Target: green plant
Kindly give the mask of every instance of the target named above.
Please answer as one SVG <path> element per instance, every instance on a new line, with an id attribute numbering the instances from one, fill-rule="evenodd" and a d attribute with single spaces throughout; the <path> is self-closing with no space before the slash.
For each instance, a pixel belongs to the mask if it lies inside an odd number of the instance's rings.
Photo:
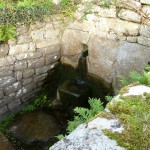
<path id="1" fill-rule="evenodd" d="M 148 65 L 145 69 L 148 71 L 143 71 L 143 73 L 141 74 L 135 71 L 131 72 L 129 75 L 130 80 L 125 79 L 127 78 L 121 77 L 120 76 L 120 81 L 124 87 L 125 86 L 126 86 L 132 83 L 137 82 L 141 84 L 150 85 L 150 73 L 148 73 L 149 69 L 150 69 L 150 65 Z"/>
<path id="2" fill-rule="evenodd" d="M 60 135 L 55 136 L 58 140 L 62 140 L 60 139 L 64 138 L 64 135 L 62 134 L 58 134 Z"/>
<path id="3" fill-rule="evenodd" d="M 109 102 L 113 99 L 113 96 L 108 96 L 110 95 L 106 96 L 105 97 L 106 101 Z"/>
<path id="4" fill-rule="evenodd" d="M 15 40 L 14 36 L 16 35 L 16 28 L 13 26 L 0 26 L 0 41 L 2 42 L 3 41 L 4 42 L 10 39 L 13 40 Z"/>
<path id="5" fill-rule="evenodd" d="M 103 103 L 99 100 L 101 99 L 98 99 L 90 98 L 88 102 L 89 102 L 90 108 L 91 109 L 86 108 L 76 107 L 74 110 L 74 111 L 76 114 L 73 121 L 69 121 L 68 124 L 67 130 L 69 133 L 73 131 L 75 128 L 81 124 L 86 122 L 100 112 L 102 112 L 104 109 L 102 105 Z"/>
<path id="6" fill-rule="evenodd" d="M 145 150 L 149 148 L 150 144 L 149 138 L 150 136 L 150 129 L 149 131 L 150 123 L 150 94 L 145 94 L 143 98 L 143 96 L 133 96 L 123 97 L 122 95 L 121 99 L 123 99 L 123 102 L 119 101 L 116 101 L 114 105 L 108 105 L 108 107 L 112 114 L 116 114 L 114 115 L 120 120 L 124 127 L 124 131 L 121 133 L 113 133 L 109 130 L 105 130 L 104 133 L 111 138 L 116 140 L 118 144 L 119 145 L 124 147 L 128 150 Z"/>

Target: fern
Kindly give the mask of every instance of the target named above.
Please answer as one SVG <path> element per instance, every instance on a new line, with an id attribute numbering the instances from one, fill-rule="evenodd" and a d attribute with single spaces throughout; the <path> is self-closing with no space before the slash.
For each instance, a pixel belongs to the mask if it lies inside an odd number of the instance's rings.
<path id="1" fill-rule="evenodd" d="M 122 76 L 120 77 L 120 81 L 122 85 L 122 86 L 126 86 L 129 85 L 129 81 L 124 77 Z"/>
<path id="2" fill-rule="evenodd" d="M 69 121 L 68 124 L 67 130 L 69 133 L 73 131 L 75 128 L 81 124 L 86 122 L 100 112 L 104 111 L 104 109 L 102 105 L 103 103 L 99 100 L 101 99 L 98 99 L 90 98 L 88 102 L 90 106 L 90 109 L 86 108 L 76 107 L 74 110 L 74 111 L 76 114 L 73 121 Z"/>

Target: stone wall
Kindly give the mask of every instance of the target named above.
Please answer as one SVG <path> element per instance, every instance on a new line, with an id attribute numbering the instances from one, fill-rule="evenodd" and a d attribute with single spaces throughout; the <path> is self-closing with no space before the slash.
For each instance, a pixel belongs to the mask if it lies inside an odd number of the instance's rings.
<path id="1" fill-rule="evenodd" d="M 38 22 L 29 26 L 17 26 L 17 41 L 13 42 L 14 41 L 8 41 L 8 44 L 0 44 L 0 116 L 4 116 L 8 112 L 14 109 L 22 104 L 26 102 L 37 94 L 41 88 L 43 83 L 48 76 L 52 69 L 56 68 L 60 62 L 60 49 L 61 29 L 62 25 L 60 21 L 55 16 L 55 21 L 53 17 L 53 19 L 46 18 L 42 23 Z"/>
<path id="2" fill-rule="evenodd" d="M 134 70 L 139 71 L 143 70 L 144 66 L 150 61 L 150 0 L 120 0 L 112 5 L 108 8 L 103 8 L 104 4 L 103 1 L 98 1 L 94 2 L 90 0 L 82 0 L 82 3 L 78 5 L 78 9 L 75 14 L 76 18 L 77 18 L 74 22 L 70 22 L 67 29 L 64 32 L 62 39 L 62 62 L 65 63 L 70 64 L 75 67 L 77 66 L 78 59 L 85 47 L 87 47 L 89 52 L 88 59 L 88 73 L 99 76 L 102 80 L 106 81 L 109 85 L 113 84 L 113 87 L 117 89 L 119 84 L 117 78 L 122 75 L 127 76 L 129 72 Z"/>
<path id="3" fill-rule="evenodd" d="M 88 66 L 88 73 L 99 77 L 106 82 L 108 86 L 113 86 L 116 90 L 118 86 L 117 78 L 121 75 L 126 76 L 129 72 L 134 70 L 141 71 L 148 62 L 150 62 L 150 0 L 119 0 L 119 2 L 112 5 L 108 8 L 104 8 L 102 3 L 103 1 L 82 0 L 82 3 L 78 5 L 78 8 L 74 15 L 76 17 L 75 21 L 63 20 L 67 22 L 67 26 L 64 31 L 64 23 L 60 20 L 64 19 L 60 16 L 46 17 L 43 22 L 38 22 L 29 26 L 18 26 L 17 29 L 18 36 L 16 42 L 10 41 L 4 44 L 0 43 L 0 116 L 4 115 L 11 110 L 12 110 L 26 102 L 39 91 L 43 83 L 48 76 L 50 71 L 58 66 L 60 62 L 60 57 L 62 63 L 69 64 L 75 67 L 77 66 L 79 57 L 84 50 L 88 48 L 89 54 L 87 58 Z"/>

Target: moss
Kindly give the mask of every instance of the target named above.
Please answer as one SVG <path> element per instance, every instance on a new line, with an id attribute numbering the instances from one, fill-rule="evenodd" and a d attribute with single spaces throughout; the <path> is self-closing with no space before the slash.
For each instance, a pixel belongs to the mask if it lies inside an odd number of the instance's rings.
<path id="1" fill-rule="evenodd" d="M 150 92 L 149 94 L 145 94 L 144 93 L 145 97 L 139 96 L 130 96 L 122 97 L 120 98 L 124 100 L 123 102 L 119 101 L 114 101 L 113 104 L 109 104 L 108 107 L 113 114 L 115 114 L 120 121 L 123 125 L 125 130 L 121 133 L 113 133 L 109 130 L 105 130 L 104 133 L 111 138 L 116 140 L 118 144 L 119 145 L 126 148 L 128 150 L 145 150 L 149 148 L 150 146 L 150 140 L 149 142 L 150 132 L 149 128 L 150 126 L 150 101 Z"/>

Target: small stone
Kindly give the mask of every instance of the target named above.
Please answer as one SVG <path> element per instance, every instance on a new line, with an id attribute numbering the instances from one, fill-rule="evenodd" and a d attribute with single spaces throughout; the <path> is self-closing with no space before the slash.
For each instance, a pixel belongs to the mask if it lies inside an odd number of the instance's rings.
<path id="1" fill-rule="evenodd" d="M 135 43 L 137 42 L 137 37 L 135 36 L 136 37 L 132 36 L 128 36 L 127 39 L 128 42 Z"/>
<path id="2" fill-rule="evenodd" d="M 48 74 L 46 73 L 35 77 L 34 80 L 35 83 L 39 82 L 45 79 L 46 79 L 46 78 Z"/>
<path id="3" fill-rule="evenodd" d="M 30 83 L 32 84 L 29 84 L 25 86 L 22 88 L 23 94 L 31 92 L 33 89 L 34 91 L 34 89 L 36 85 L 35 83 Z"/>
<path id="4" fill-rule="evenodd" d="M 46 55 L 45 61 L 46 59 L 46 65 L 48 65 L 52 63 L 58 61 L 56 60 L 60 59 L 60 53 L 52 53 L 54 54 Z"/>
<path id="5" fill-rule="evenodd" d="M 18 81 L 20 81 L 22 78 L 22 71 L 16 71 L 15 74 Z"/>
<path id="6" fill-rule="evenodd" d="M 8 57 L 0 58 L 0 68 L 2 66 L 6 66 L 14 64 L 15 60 L 15 57 L 11 56 L 6 56 Z"/>
<path id="7" fill-rule="evenodd" d="M 22 82 L 24 86 L 30 84 L 32 81 L 33 83 L 33 78 L 26 78 L 25 80 L 24 78 Z"/>
<path id="8" fill-rule="evenodd" d="M 4 94 L 3 95 L 3 90 L 0 89 L 0 99 L 3 98 Z"/>
<path id="9" fill-rule="evenodd" d="M 0 88 L 2 88 L 6 86 L 8 86 L 16 81 L 16 78 L 9 76 L 1 78 L 0 79 Z"/>
<path id="10" fill-rule="evenodd" d="M 150 4 L 150 1 L 148 0 L 141 0 L 139 1 L 143 4 Z"/>
<path id="11" fill-rule="evenodd" d="M 150 38 L 150 27 L 146 25 L 142 25 L 141 24 L 140 33 L 142 36 L 146 36 L 146 37 Z"/>

